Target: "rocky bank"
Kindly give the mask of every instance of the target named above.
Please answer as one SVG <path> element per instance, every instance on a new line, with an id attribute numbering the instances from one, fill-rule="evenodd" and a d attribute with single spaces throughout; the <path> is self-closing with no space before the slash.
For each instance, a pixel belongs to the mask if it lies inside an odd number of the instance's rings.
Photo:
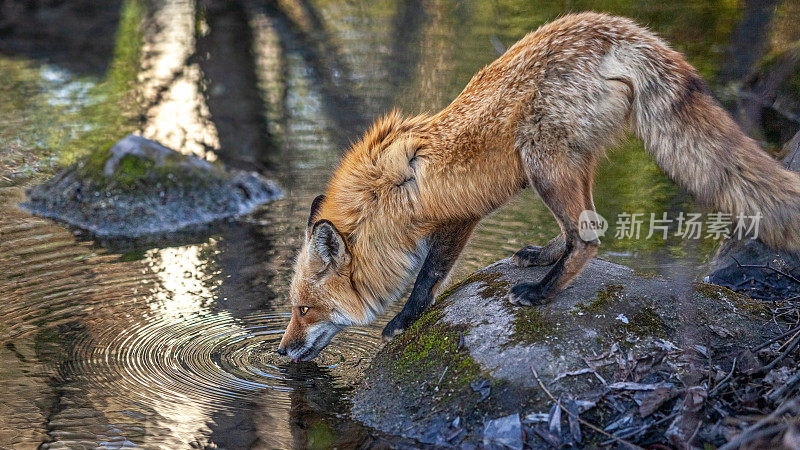
<path id="1" fill-rule="evenodd" d="M 681 410 L 688 385 L 711 389 L 710 380 L 701 380 L 691 365 L 713 366 L 723 375 L 731 370 L 735 357 L 741 365 L 751 348 L 775 335 L 778 330 L 765 304 L 715 285 L 695 284 L 682 289 L 674 281 L 638 275 L 629 268 L 598 259 L 593 260 L 573 284 L 549 304 L 537 307 L 514 307 L 505 298 L 510 285 L 543 277 L 549 267 L 518 268 L 506 259 L 482 269 L 441 295 L 434 306 L 411 328 L 387 344 L 372 362 L 364 381 L 353 395 L 353 415 L 359 420 L 382 431 L 440 445 L 493 445 L 521 448 L 524 442 L 535 448 L 578 440 L 585 446 L 594 446 L 609 438 L 573 420 L 562 428 L 560 408 L 555 407 L 555 398 L 579 415 L 605 427 L 619 420 L 627 427 L 655 421 L 654 411 L 660 407 Z M 651 427 L 653 433 L 685 433 L 682 415 Z"/>

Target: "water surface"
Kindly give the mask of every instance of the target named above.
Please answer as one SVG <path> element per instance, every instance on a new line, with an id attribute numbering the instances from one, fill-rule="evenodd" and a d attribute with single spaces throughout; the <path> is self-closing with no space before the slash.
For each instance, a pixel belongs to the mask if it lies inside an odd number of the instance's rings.
<path id="1" fill-rule="evenodd" d="M 399 304 L 372 325 L 342 332 L 314 363 L 292 364 L 272 353 L 289 318 L 287 291 L 294 254 L 299 246 L 311 199 L 322 191 L 343 150 L 376 117 L 396 106 L 408 113 L 435 112 L 456 96 L 474 73 L 528 31 L 563 13 L 591 8 L 636 17 L 669 39 L 713 82 L 724 62 L 725 48 L 744 9 L 735 1 L 540 1 L 239 1 L 209 1 L 203 10 L 186 0 L 123 0 L 96 7 L 98 11 L 75 10 L 90 37 L 51 24 L 49 42 L 30 38 L 25 21 L 0 47 L 0 147 L 6 150 L 0 162 L 11 176 L 0 184 L 0 447 L 142 447 L 151 448 L 342 447 L 380 443 L 386 438 L 347 419 L 347 395 L 381 345 L 380 330 Z M 287 197 L 233 223 L 221 224 L 203 232 L 147 243 L 97 242 L 66 227 L 18 210 L 25 188 L 96 148 L 106 147 L 129 132 L 137 132 L 180 150 L 264 173 L 286 189 Z M 604 162 L 594 194 L 600 213 L 611 219 L 621 212 L 689 211 L 692 202 L 658 171 L 636 141 L 627 140 Z M 526 243 L 542 243 L 555 235 L 558 227 L 543 204 L 528 191 L 482 222 L 457 266 L 454 279 L 512 253 Z M 600 255 L 648 273 L 668 273 L 673 268 L 685 268 L 691 278 L 702 275 L 715 242 L 605 239 Z M 71 37 L 105 42 L 88 47 L 65 41 Z M 787 6 L 780 6 L 776 21 L 787 21 Z"/>

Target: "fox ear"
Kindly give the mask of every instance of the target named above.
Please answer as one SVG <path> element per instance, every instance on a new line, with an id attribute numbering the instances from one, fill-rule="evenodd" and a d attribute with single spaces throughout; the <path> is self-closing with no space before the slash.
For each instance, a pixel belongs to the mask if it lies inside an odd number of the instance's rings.
<path id="1" fill-rule="evenodd" d="M 309 248 L 311 251 L 312 258 L 317 259 L 321 266 L 318 271 L 321 272 L 331 267 L 335 269 L 347 263 L 349 259 L 349 254 L 344 239 L 334 225 L 328 220 L 323 219 L 314 223 L 310 233 L 311 237 Z"/>
<path id="2" fill-rule="evenodd" d="M 308 219 L 307 227 L 310 229 L 315 222 L 315 218 L 320 208 L 322 203 L 326 199 L 324 194 L 316 197 L 313 201 L 311 206 L 310 215 Z"/>

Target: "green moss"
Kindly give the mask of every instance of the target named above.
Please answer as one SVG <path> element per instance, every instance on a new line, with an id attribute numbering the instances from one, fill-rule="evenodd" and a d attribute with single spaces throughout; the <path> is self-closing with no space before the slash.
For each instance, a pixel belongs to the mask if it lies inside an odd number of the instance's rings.
<path id="1" fill-rule="evenodd" d="M 556 328 L 552 321 L 546 320 L 539 309 L 534 307 L 513 307 L 509 304 L 504 303 L 505 310 L 510 314 L 514 314 L 513 327 L 511 335 L 506 345 L 513 345 L 519 343 L 530 343 L 539 341 L 543 338 L 553 334 Z M 445 304 L 450 295 L 461 287 L 474 283 L 480 283 L 477 293 L 482 299 L 494 299 L 506 297 L 510 284 L 502 278 L 502 274 L 495 272 L 478 272 L 470 275 L 452 286 L 438 297 L 437 306 Z"/>
<path id="2" fill-rule="evenodd" d="M 547 320 L 541 310 L 536 307 L 517 307 L 510 310 L 514 313 L 514 318 L 512 322 L 512 331 L 506 346 L 522 343 L 527 344 L 538 342 L 545 338 L 554 334 L 557 329 L 553 321 Z"/>
<path id="3" fill-rule="evenodd" d="M 636 335 L 642 337 L 649 336 L 666 337 L 666 327 L 659 315 L 651 307 L 644 307 L 639 311 L 630 319 L 626 329 Z"/>
<path id="4" fill-rule="evenodd" d="M 102 150 L 100 151 L 93 151 L 80 162 L 79 165 L 82 171 L 91 176 L 99 180 L 101 179 L 105 165 L 111 155 L 109 151 L 108 151 L 113 144 L 112 142 L 109 146 L 97 150 Z"/>
<path id="5" fill-rule="evenodd" d="M 499 273 L 477 272 L 470 275 L 458 282 L 454 284 L 438 296 L 436 303 L 444 302 L 453 292 L 462 287 L 479 281 L 483 284 L 479 289 L 478 294 L 485 299 L 504 297 L 508 291 L 508 282 L 502 279 L 502 275 Z"/>
<path id="6" fill-rule="evenodd" d="M 503 280 L 500 273 L 493 273 L 491 274 L 484 274 L 484 276 L 478 279 L 483 283 L 479 289 L 478 294 L 484 299 L 503 298 L 507 295 L 509 282 Z"/>
<path id="7" fill-rule="evenodd" d="M 330 426 L 323 422 L 316 422 L 311 424 L 308 430 L 307 439 L 307 448 L 312 449 L 324 449 L 333 448 L 335 443 L 335 436 L 334 432 Z"/>
<path id="8" fill-rule="evenodd" d="M 623 286 L 621 285 L 606 285 L 604 290 L 598 291 L 596 300 L 587 305 L 582 302 L 578 303 L 576 307 L 585 312 L 595 314 L 602 312 L 612 303 L 622 298 Z"/>
<path id="9" fill-rule="evenodd" d="M 122 254 L 119 258 L 119 262 L 126 262 L 137 261 L 145 259 L 147 252 L 144 250 L 135 250 Z"/>
<path id="10" fill-rule="evenodd" d="M 738 309 L 756 315 L 760 315 L 771 312 L 764 302 L 753 299 L 724 287 L 716 285 L 703 283 L 694 283 L 693 286 L 695 292 L 708 298 L 716 300 L 728 302 Z"/>
<path id="11" fill-rule="evenodd" d="M 177 153 L 168 157 L 164 163 L 159 165 L 153 160 L 132 155 L 125 155 L 118 163 L 112 176 L 105 176 L 103 170 L 108 159 L 112 155 L 107 151 L 93 153 L 84 157 L 69 170 L 74 170 L 76 178 L 85 181 L 85 191 L 97 191 L 109 197 L 120 195 L 143 195 L 148 192 L 170 188 L 182 190 L 187 192 L 197 189 L 212 189 L 221 185 L 225 181 L 224 168 L 218 163 L 212 163 L 212 169 L 208 170 L 183 164 L 187 157 Z"/>
<path id="12" fill-rule="evenodd" d="M 153 161 L 140 158 L 133 155 L 125 155 L 119 162 L 115 175 L 119 181 L 124 183 L 128 182 L 132 182 L 143 178 L 152 171 L 155 165 Z"/>
<path id="13" fill-rule="evenodd" d="M 646 279 L 661 279 L 661 274 L 655 269 L 634 269 L 634 274 L 638 277 Z"/>
<path id="14" fill-rule="evenodd" d="M 437 373 L 445 373 L 441 385 L 448 387 L 463 387 L 481 378 L 481 371 L 479 365 L 470 357 L 468 349 L 458 347 L 461 329 L 448 324 L 441 320 L 443 312 L 440 306 L 428 311 L 407 330 L 387 345 L 388 353 L 391 357 L 395 375 L 401 378 L 410 376 L 418 377 L 420 373 L 432 374 Z"/>
<path id="15" fill-rule="evenodd" d="M 719 300 L 724 298 L 722 291 L 728 289 L 723 287 L 715 285 L 703 283 L 695 283 L 693 287 L 696 292 L 706 297 L 714 299 Z"/>
<path id="16" fill-rule="evenodd" d="M 404 347 L 397 361 L 397 368 L 400 370 L 406 370 L 417 364 L 428 357 L 434 348 L 444 351 L 449 349 L 447 341 L 450 337 L 441 328 L 436 326 L 436 322 L 441 319 L 441 309 L 429 311 L 416 321 L 404 335 L 409 335 L 410 339 L 402 339 L 408 341 Z"/>

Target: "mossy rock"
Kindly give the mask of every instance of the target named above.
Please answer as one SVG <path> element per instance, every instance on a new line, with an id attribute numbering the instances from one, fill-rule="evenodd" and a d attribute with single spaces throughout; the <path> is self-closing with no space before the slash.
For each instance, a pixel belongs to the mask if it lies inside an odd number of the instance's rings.
<path id="1" fill-rule="evenodd" d="M 99 151 L 65 169 L 43 184 L 33 187 L 27 192 L 28 200 L 20 205 L 35 214 L 59 220 L 88 231 L 100 238 L 135 238 L 174 232 L 251 212 L 256 206 L 281 198 L 283 193 L 274 183 L 253 172 L 231 171 L 191 155 L 183 155 L 156 142 L 130 134 L 106 151 Z"/>
<path id="2" fill-rule="evenodd" d="M 642 359 L 669 348 L 675 364 L 662 364 L 648 376 L 651 383 L 683 377 L 673 369 L 682 365 L 680 358 L 697 357 L 695 345 L 703 345 L 721 365 L 729 367 L 734 355 L 773 336 L 776 329 L 764 304 L 721 287 L 699 283 L 687 285 L 656 277 L 641 277 L 629 268 L 595 258 L 572 284 L 547 305 L 535 307 L 514 307 L 505 298 L 509 288 L 519 282 L 542 279 L 549 267 L 518 268 L 508 258 L 480 270 L 441 295 L 424 317 L 380 351 L 367 371 L 364 382 L 353 394 L 353 416 L 374 428 L 433 444 L 454 444 L 443 440 L 456 416 L 466 432 L 455 441 L 480 444 L 483 422 L 516 413 L 547 412 L 553 403 L 541 390 L 531 371 L 532 366 L 553 394 L 579 396 L 603 388 L 599 378 L 613 379 L 617 364 L 597 368 L 598 377 L 590 373 L 564 377 L 564 373 L 587 368 L 587 360 L 617 347 L 619 353 Z M 478 380 L 489 380 L 491 394 L 485 401 L 471 386 Z"/>

